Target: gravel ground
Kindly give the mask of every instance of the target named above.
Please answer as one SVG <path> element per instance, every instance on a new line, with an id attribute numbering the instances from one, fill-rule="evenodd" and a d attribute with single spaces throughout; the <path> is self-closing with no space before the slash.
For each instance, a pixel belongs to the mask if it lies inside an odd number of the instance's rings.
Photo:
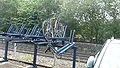
<path id="1" fill-rule="evenodd" d="M 37 56 L 37 64 L 48 66 L 52 67 L 53 68 L 72 68 L 72 61 L 60 59 L 55 58 L 58 57 L 54 55 L 54 58 L 47 57 L 41 56 Z M 9 51 L 8 54 L 9 52 L 8 57 L 9 58 L 19 60 L 30 62 L 32 62 L 32 59 L 33 55 L 29 54 L 27 54 L 16 52 Z M 83 63 L 77 62 L 76 64 L 76 68 L 85 68 L 85 64 Z M 13 62 L 11 63 L 19 64 L 26 67 L 26 66 L 30 66 L 29 65 L 20 63 L 18 62 L 19 63 Z M 4 51 L 2 50 L 0 50 L 0 54 L 1 58 L 4 53 Z M 10 60 L 10 62 L 11 62 L 11 61 Z M 41 67 L 40 66 L 40 68 L 41 68 Z"/>
<path id="2" fill-rule="evenodd" d="M 52 67 L 53 68 L 72 68 L 72 61 L 68 60 L 66 60 L 55 58 L 59 56 L 54 55 L 54 58 L 47 57 L 41 56 L 37 56 L 37 64 L 48 66 Z M 22 53 L 18 52 L 8 51 L 8 58 L 14 59 L 17 60 L 25 61 L 30 62 L 32 63 L 32 59 L 33 55 L 29 54 Z M 76 64 L 76 68 L 85 68 L 85 63 L 77 62 Z M 25 67 L 27 66 L 31 66 L 26 64 L 24 64 L 19 62 L 9 61 L 15 64 L 21 65 Z M 1 49 L 0 50 L 0 57 L 3 57 L 4 53 L 4 50 L 3 51 L 4 48 L 4 47 L 3 43 L 2 45 L 0 45 L 1 46 L 3 47 L 3 49 Z M 34 47 L 29 47 L 32 48 L 33 48 Z M 37 67 L 40 68 L 42 67 Z M 10 45 L 9 47 L 11 47 Z M 29 49 L 28 47 L 27 49 Z M 34 49 L 30 49 L 32 50 Z"/>

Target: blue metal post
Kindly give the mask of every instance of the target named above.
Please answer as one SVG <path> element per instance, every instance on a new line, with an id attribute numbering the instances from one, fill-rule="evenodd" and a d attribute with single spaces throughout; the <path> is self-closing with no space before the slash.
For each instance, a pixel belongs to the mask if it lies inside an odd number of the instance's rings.
<path id="1" fill-rule="evenodd" d="M 77 50 L 77 47 L 73 47 L 73 52 L 74 50 L 73 55 L 73 67 L 71 68 L 75 68 L 76 66 L 76 56 L 77 52 L 76 54 Z"/>
<path id="2" fill-rule="evenodd" d="M 5 43 L 6 44 L 5 47 L 4 59 L 4 61 L 8 61 L 7 57 L 8 53 L 8 45 L 9 41 L 6 40 Z"/>
<path id="3" fill-rule="evenodd" d="M 37 45 L 35 43 L 34 47 L 34 51 L 33 62 L 33 68 L 37 68 L 36 62 L 37 54 Z"/>

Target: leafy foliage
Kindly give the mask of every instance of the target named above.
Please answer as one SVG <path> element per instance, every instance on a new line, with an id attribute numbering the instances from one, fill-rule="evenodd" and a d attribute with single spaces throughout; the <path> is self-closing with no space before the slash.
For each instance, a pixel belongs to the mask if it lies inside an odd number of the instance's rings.
<path id="1" fill-rule="evenodd" d="M 75 29 L 76 31 L 76 35 L 77 41 L 91 42 L 94 43 L 102 43 L 107 39 L 113 36 L 116 38 L 120 38 L 120 19 L 119 21 L 120 15 L 120 1 L 118 0 L 0 0 L 0 15 L 1 19 L 12 19 L 21 20 L 25 20 L 25 22 L 29 22 L 42 24 L 43 21 L 49 18 L 53 19 L 57 19 L 55 18 L 59 17 L 61 23 L 68 25 L 68 30 Z"/>

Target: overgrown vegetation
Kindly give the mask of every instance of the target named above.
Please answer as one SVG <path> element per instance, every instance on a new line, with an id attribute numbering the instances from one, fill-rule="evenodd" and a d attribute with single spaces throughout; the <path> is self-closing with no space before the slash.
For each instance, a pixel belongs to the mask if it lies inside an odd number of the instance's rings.
<path id="1" fill-rule="evenodd" d="M 3 19 L 8 19 L 23 20 L 27 22 L 31 22 L 35 23 L 42 24 L 43 21 L 49 18 L 54 19 L 57 17 L 59 17 L 61 22 L 62 23 L 69 26 L 68 29 L 68 30 L 75 29 L 76 31 L 76 35 L 77 41 L 89 42 L 96 43 L 102 43 L 107 39 L 112 37 L 113 36 L 116 38 L 120 38 L 120 18 L 120 1 L 118 0 L 0 0 L 0 18 Z"/>

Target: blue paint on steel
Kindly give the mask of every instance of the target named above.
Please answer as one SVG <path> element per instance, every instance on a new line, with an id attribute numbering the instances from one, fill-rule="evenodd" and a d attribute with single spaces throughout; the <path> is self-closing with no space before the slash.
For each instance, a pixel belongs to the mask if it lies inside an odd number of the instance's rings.
<path id="1" fill-rule="evenodd" d="M 73 47 L 73 52 L 74 50 L 73 55 L 73 63 L 72 68 L 75 68 L 76 66 L 76 59 L 77 51 L 77 47 Z"/>
<path id="2" fill-rule="evenodd" d="M 65 31 L 64 29 L 63 37 L 54 37 L 50 38 L 52 37 L 46 38 L 46 37 L 42 32 L 41 34 L 41 29 L 38 28 L 38 24 L 33 24 L 32 27 L 33 25 L 32 29 L 31 26 L 29 26 L 30 28 L 25 29 L 25 24 L 21 24 L 21 27 L 19 28 L 15 28 L 15 26 L 14 28 L 15 24 L 11 24 L 11 25 L 6 33 L 7 33 L 8 36 L 10 36 L 10 38 L 0 38 L 0 40 L 6 41 L 5 51 L 4 60 L 7 61 L 8 45 L 8 44 L 10 41 L 16 43 L 29 43 L 34 44 L 34 52 L 33 63 L 33 67 L 37 68 L 35 67 L 37 67 L 36 63 L 37 55 L 37 46 L 39 45 L 43 45 L 48 46 L 47 50 L 45 51 L 52 49 L 54 53 L 58 54 L 58 55 L 63 53 L 67 51 L 68 50 L 72 49 L 74 50 L 73 55 L 73 67 L 71 68 L 75 68 L 76 60 L 76 52 L 77 48 L 75 46 L 75 42 L 73 42 L 74 36 L 74 34 L 75 30 L 71 30 L 70 33 L 70 37 L 69 39 L 65 38 L 66 32 L 66 30 L 67 26 L 64 27 Z M 57 41 L 61 41 L 63 42 L 68 41 L 68 44 L 64 45 L 65 44 L 58 44 L 59 42 Z M 57 50 L 53 47 L 61 47 L 61 48 Z M 16 40 L 16 35 L 18 37 Z M 43 40 L 45 41 L 41 41 L 41 39 Z M 12 30 L 14 29 L 15 31 Z M 15 36 L 15 37 L 11 37 L 14 36 Z"/>
<path id="3" fill-rule="evenodd" d="M 64 46 L 56 51 L 57 54 L 61 54 L 66 51 L 73 47 L 75 43 L 73 42 L 72 44 L 68 44 Z"/>

